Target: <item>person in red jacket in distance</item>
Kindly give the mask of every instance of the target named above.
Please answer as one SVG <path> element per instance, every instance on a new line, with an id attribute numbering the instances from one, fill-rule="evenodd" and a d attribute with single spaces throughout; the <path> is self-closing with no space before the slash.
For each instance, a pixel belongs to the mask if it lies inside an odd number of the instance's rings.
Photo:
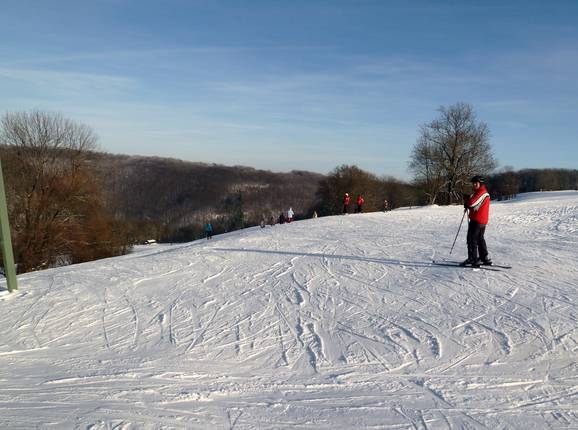
<path id="1" fill-rule="evenodd" d="M 491 265 L 493 261 L 489 260 L 487 247 L 484 236 L 486 227 L 489 220 L 490 196 L 484 184 L 484 178 L 476 175 L 471 179 L 473 190 L 471 195 L 464 195 L 464 208 L 469 211 L 469 220 L 467 238 L 468 258 L 460 264 L 464 266 L 470 265 L 476 267 L 482 265 Z"/>
<path id="2" fill-rule="evenodd" d="M 363 208 L 364 200 L 361 194 L 359 194 L 356 201 L 356 213 L 361 213 L 363 212 Z"/>
<path id="3" fill-rule="evenodd" d="M 348 193 L 345 193 L 343 200 L 343 214 L 347 214 L 348 210 L 348 206 L 350 202 L 350 197 Z"/>

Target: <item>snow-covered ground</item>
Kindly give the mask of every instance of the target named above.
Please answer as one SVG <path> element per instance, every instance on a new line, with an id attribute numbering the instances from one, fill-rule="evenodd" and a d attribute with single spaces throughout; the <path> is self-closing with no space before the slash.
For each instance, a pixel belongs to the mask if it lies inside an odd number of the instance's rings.
<path id="1" fill-rule="evenodd" d="M 436 207 L 324 218 L 238 232 L 177 246 L 151 246 L 127 256 L 19 276 L 20 291 L 0 297 L 0 429 L 87 429 L 517 429 L 578 428 L 578 192 L 532 193 L 510 202 L 493 203 L 487 239 L 493 261 L 511 264 L 512 270 L 493 271 L 432 266 L 432 259 L 446 259 L 463 211 L 458 207 Z M 463 229 L 451 259 L 465 259 L 465 233 Z"/>

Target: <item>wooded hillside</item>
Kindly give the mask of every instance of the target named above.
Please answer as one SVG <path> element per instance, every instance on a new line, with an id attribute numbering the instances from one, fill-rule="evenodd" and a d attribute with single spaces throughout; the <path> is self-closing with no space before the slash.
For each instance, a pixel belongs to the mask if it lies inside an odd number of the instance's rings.
<path id="1" fill-rule="evenodd" d="M 278 173 L 246 167 L 199 163 L 166 158 L 117 155 L 93 153 L 90 158 L 94 170 L 100 178 L 108 208 L 112 210 L 116 218 L 138 223 L 142 231 L 136 231 L 140 239 L 155 237 L 168 241 L 186 241 L 201 237 L 203 225 L 208 221 L 212 222 L 217 233 L 259 223 L 263 218 L 267 221 L 292 207 L 297 217 L 308 216 L 315 203 L 315 195 L 323 175 L 304 171 L 294 171 L 287 173 Z"/>

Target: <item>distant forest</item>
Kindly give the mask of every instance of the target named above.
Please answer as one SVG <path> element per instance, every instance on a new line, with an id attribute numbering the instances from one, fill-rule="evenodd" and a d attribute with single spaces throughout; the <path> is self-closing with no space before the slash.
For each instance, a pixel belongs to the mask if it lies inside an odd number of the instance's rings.
<path id="1" fill-rule="evenodd" d="M 115 155 L 93 152 L 88 159 L 100 182 L 107 208 L 112 211 L 114 217 L 128 224 L 132 241 L 136 243 L 149 239 L 155 239 L 161 242 L 185 242 L 204 237 L 204 224 L 211 222 L 217 234 L 257 225 L 263 220 L 268 223 L 292 207 L 296 219 L 310 218 L 315 211 L 320 217 L 342 213 L 342 197 L 347 191 L 352 197 L 351 212 L 355 204 L 356 195 L 362 195 L 365 200 L 364 211 L 369 212 L 382 210 L 384 200 L 388 200 L 390 209 L 405 206 L 416 206 L 426 204 L 427 200 L 418 185 L 388 177 L 379 177 L 355 166 L 345 165 L 337 167 L 326 175 L 305 171 L 279 173 L 247 167 L 189 162 L 168 158 Z M 558 169 L 527 169 L 516 171 L 506 167 L 488 178 L 488 187 L 493 199 L 499 200 L 512 198 L 522 192 L 578 189 L 578 170 Z"/>
<path id="2" fill-rule="evenodd" d="M 167 242 L 181 242 L 194 240 L 202 236 L 205 223 L 211 222 L 216 234 L 258 224 L 264 219 L 268 224 L 271 218 L 276 219 L 291 207 L 298 218 L 310 217 L 315 204 L 316 192 L 324 175 L 303 171 L 294 171 L 287 173 L 278 173 L 239 166 L 230 167 L 221 165 L 189 162 L 169 158 L 129 156 L 92 153 L 89 162 L 100 181 L 107 207 L 112 211 L 116 218 L 131 222 L 135 241 L 151 239 Z"/>
<path id="3" fill-rule="evenodd" d="M 511 168 L 505 168 L 500 171 L 492 175 L 489 179 L 489 188 L 492 198 L 498 200 L 509 199 L 515 197 L 519 193 L 539 191 L 569 190 L 578 190 L 578 170 L 562 169 L 526 169 L 515 171 Z"/>

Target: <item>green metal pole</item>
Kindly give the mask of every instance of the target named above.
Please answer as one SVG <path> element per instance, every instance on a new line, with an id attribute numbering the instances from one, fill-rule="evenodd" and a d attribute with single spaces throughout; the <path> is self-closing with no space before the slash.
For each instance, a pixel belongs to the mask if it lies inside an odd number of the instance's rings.
<path id="1" fill-rule="evenodd" d="M 0 160 L 0 246 L 2 253 L 5 273 L 7 281 L 8 290 L 10 293 L 17 289 L 17 283 L 11 238 L 10 233 L 8 214 L 2 168 Z"/>

